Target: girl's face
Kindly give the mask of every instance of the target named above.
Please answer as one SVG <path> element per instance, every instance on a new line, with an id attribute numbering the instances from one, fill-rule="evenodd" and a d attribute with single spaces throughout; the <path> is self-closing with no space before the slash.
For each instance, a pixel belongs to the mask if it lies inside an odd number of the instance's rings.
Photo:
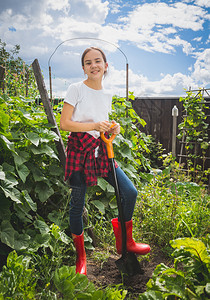
<path id="1" fill-rule="evenodd" d="M 87 74 L 88 78 L 92 80 L 102 80 L 103 76 L 107 69 L 108 65 L 108 63 L 105 63 L 102 55 L 100 51 L 93 49 L 92 49 L 85 55 L 84 60 L 84 64 L 83 69 L 85 74 Z"/>

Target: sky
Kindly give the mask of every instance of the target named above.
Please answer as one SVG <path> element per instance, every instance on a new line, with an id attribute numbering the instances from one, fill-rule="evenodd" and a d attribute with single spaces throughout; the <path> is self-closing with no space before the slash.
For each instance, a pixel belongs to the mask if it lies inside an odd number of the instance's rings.
<path id="1" fill-rule="evenodd" d="M 128 79 L 128 87 L 135 97 L 182 96 L 186 94 L 187 89 L 210 88 L 210 0 L 157 1 L 147 0 L 143 1 L 101 0 L 0 0 L 0 39 L 7 44 L 6 49 L 10 51 L 16 44 L 20 45 L 20 51 L 19 56 L 29 65 L 37 58 L 41 68 L 47 89 L 49 90 L 49 65 L 52 71 L 52 89 L 54 97 L 64 97 L 69 84 L 86 79 L 81 66 L 81 54 L 88 46 L 96 46 L 102 48 L 106 54 L 109 66 L 108 75 L 104 80 L 104 86 L 116 95 L 126 96 L 126 62 L 129 66 Z"/>

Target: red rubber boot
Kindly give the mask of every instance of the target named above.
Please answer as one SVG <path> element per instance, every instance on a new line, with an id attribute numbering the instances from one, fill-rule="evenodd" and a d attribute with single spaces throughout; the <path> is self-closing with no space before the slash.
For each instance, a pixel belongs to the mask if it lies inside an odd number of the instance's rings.
<path id="1" fill-rule="evenodd" d="M 126 228 L 127 243 L 126 241 L 127 252 L 132 252 L 138 255 L 144 255 L 150 252 L 151 249 L 149 245 L 135 242 L 132 237 L 132 220 L 125 222 Z M 121 224 L 118 220 L 118 218 L 115 218 L 111 220 L 115 236 L 116 240 L 116 247 L 118 254 L 121 254 L 122 252 L 122 239 L 121 228 Z"/>
<path id="2" fill-rule="evenodd" d="M 78 273 L 82 274 L 87 275 L 86 262 L 86 254 L 84 246 L 84 232 L 80 235 L 78 235 L 72 234 L 73 239 L 76 250 L 77 255 L 76 264 L 76 273 Z"/>

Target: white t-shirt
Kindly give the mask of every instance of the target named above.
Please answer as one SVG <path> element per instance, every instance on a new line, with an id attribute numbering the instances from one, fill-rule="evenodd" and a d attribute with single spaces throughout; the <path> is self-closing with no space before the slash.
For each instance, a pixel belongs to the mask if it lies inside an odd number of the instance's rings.
<path id="1" fill-rule="evenodd" d="M 98 122 L 106 120 L 109 121 L 109 116 L 108 116 L 111 111 L 112 99 L 112 95 L 104 89 L 97 90 L 90 88 L 82 82 L 78 82 L 70 85 L 68 89 L 65 97 L 64 102 L 68 103 L 74 106 L 74 111 L 72 117 L 72 121 L 81 122 Z M 92 130 L 87 132 L 93 136 L 93 137 L 97 138 L 101 135 L 98 131 Z"/>

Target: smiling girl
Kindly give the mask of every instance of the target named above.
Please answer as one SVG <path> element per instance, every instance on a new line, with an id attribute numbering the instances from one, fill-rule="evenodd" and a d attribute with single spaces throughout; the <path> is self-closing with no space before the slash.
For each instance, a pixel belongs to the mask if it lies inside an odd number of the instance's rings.
<path id="1" fill-rule="evenodd" d="M 68 138 L 65 176 L 65 180 L 69 180 L 71 189 L 72 189 L 70 203 L 70 227 L 77 254 L 76 267 L 76 272 L 87 275 L 86 260 L 86 255 L 84 245 L 84 237 L 82 213 L 85 203 L 86 188 L 97 184 L 97 177 L 103 177 L 109 184 L 114 185 L 105 145 L 102 141 L 100 137 L 101 132 L 105 133 L 120 134 L 120 125 L 113 120 L 109 122 L 109 114 L 111 111 L 112 99 L 112 95 L 105 90 L 102 85 L 102 81 L 107 72 L 108 65 L 105 54 L 100 48 L 92 47 L 86 49 L 82 55 L 81 61 L 83 70 L 87 77 L 84 81 L 72 84 L 68 88 L 61 115 L 60 124 L 61 130 L 69 131 L 70 134 Z M 137 191 L 133 184 L 119 166 L 115 163 L 117 177 L 120 190 L 124 216 L 126 222 L 127 238 L 127 251 L 143 255 L 150 251 L 150 246 L 145 244 L 136 244 L 132 237 L 132 217 L 137 195 Z M 118 253 L 122 252 L 121 228 L 117 218 L 111 220 L 116 240 L 116 245 Z M 115 125 L 110 128 L 114 123 Z"/>

